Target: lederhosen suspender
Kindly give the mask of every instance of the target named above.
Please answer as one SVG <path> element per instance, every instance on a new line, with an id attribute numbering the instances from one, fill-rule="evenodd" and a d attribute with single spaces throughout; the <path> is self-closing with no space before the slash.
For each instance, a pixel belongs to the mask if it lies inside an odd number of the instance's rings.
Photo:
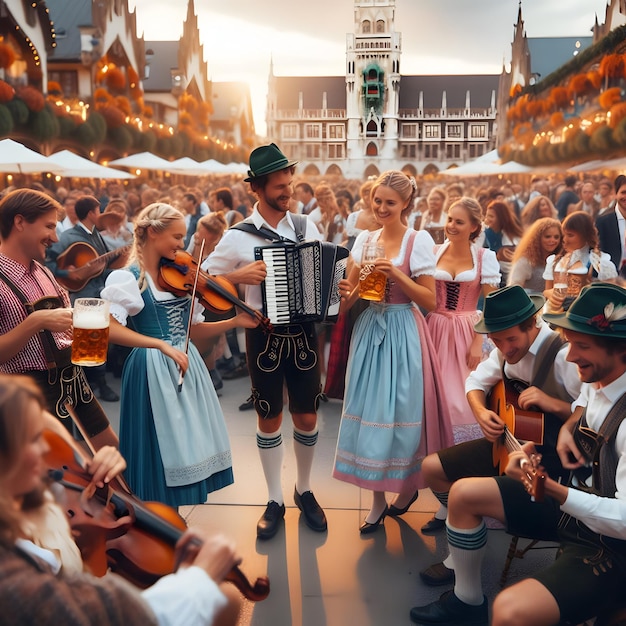
<path id="1" fill-rule="evenodd" d="M 598 431 L 594 431 L 588 427 L 586 419 L 586 407 L 583 411 L 574 431 L 574 438 L 577 445 L 585 457 L 591 464 L 592 490 L 599 495 L 606 497 L 614 497 L 617 489 L 615 481 L 618 459 L 618 455 L 613 444 L 618 430 L 626 415 L 626 393 L 621 396 L 608 413 Z M 590 475 L 588 471 L 585 476 L 584 467 L 574 473 L 580 482 L 579 488 L 585 490 L 584 480 Z"/>
<path id="2" fill-rule="evenodd" d="M 264 227 L 258 228 L 250 221 L 245 220 L 229 228 L 232 230 L 240 230 L 255 235 L 271 242 L 278 243 L 292 244 L 296 242 L 284 237 L 273 231 Z M 293 222 L 297 241 L 301 243 L 305 240 L 305 230 L 308 217 L 292 213 L 291 218 Z"/>

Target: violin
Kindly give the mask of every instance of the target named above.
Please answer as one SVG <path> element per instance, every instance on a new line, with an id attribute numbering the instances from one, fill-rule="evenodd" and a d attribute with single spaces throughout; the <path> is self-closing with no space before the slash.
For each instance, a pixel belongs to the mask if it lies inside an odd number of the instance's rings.
<path id="1" fill-rule="evenodd" d="M 96 576 L 103 576 L 109 568 L 141 589 L 153 584 L 160 578 L 175 571 L 177 567 L 175 549 L 176 544 L 187 528 L 185 522 L 175 509 L 159 502 L 145 503 L 123 488 L 117 479 L 103 488 L 93 488 L 90 476 L 84 468 L 78 451 L 57 433 L 50 430 L 44 430 L 44 437 L 50 449 L 45 456 L 50 479 L 65 487 L 63 504 L 66 509 L 75 539 L 87 568 Z M 260 576 L 252 585 L 236 564 L 224 579 L 235 585 L 248 600 L 257 601 L 265 599 L 269 593 L 269 578 Z M 198 546 L 200 541 L 195 539 L 191 542 Z"/>
<path id="2" fill-rule="evenodd" d="M 162 288 L 178 296 L 191 295 L 197 296 L 204 307 L 219 313 L 231 310 L 235 305 L 251 316 L 256 318 L 265 332 L 272 333 L 272 325 L 269 319 L 259 311 L 250 307 L 239 298 L 235 287 L 226 277 L 212 276 L 200 268 L 197 260 L 190 253 L 178 249 L 173 260 L 161 258 L 160 262 L 158 282 Z M 195 294 L 193 289 L 196 281 L 198 277 Z"/>

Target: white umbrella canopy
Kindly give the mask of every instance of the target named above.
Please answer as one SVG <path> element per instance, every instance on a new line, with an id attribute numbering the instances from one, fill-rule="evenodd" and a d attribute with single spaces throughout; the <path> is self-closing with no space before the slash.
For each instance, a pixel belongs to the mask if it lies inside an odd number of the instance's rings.
<path id="1" fill-rule="evenodd" d="M 132 174 L 100 165 L 78 155 L 68 150 L 63 150 L 48 157 L 51 162 L 57 164 L 64 169 L 62 176 L 73 177 L 111 179 L 127 179 L 136 178 Z"/>
<path id="2" fill-rule="evenodd" d="M 198 176 L 207 175 L 211 172 L 202 164 L 189 157 L 183 157 L 169 163 L 169 171 L 172 173 L 185 175 Z"/>
<path id="3" fill-rule="evenodd" d="M 583 172 L 605 170 L 611 170 L 618 171 L 626 169 L 626 157 L 623 156 L 608 160 L 595 160 L 583 163 L 569 169 L 570 171 L 577 172 Z"/>
<path id="4" fill-rule="evenodd" d="M 171 163 L 168 161 L 149 152 L 141 152 L 122 158 L 111 161 L 107 164 L 111 166 L 137 169 L 154 170 L 169 170 Z"/>
<path id="5" fill-rule="evenodd" d="M 479 176 L 494 173 L 493 170 L 500 161 L 497 150 L 494 149 L 471 161 L 465 163 L 455 168 L 450 168 L 439 173 L 448 176 Z"/>
<path id="6" fill-rule="evenodd" d="M 498 173 L 521 174 L 528 173 L 534 171 L 537 169 L 514 161 L 509 161 L 498 165 L 498 170 L 494 173 Z"/>
<path id="7" fill-rule="evenodd" d="M 234 162 L 229 164 L 225 167 L 230 168 L 232 168 L 231 173 L 245 174 L 247 175 L 249 167 L 249 165 L 245 163 L 236 163 Z"/>
<path id="8" fill-rule="evenodd" d="M 523 174 L 535 171 L 538 169 L 513 161 L 501 163 L 497 150 L 493 150 L 470 162 L 465 163 L 458 167 L 449 169 L 439 173 L 448 176 L 473 176 L 505 174 Z"/>
<path id="9" fill-rule="evenodd" d="M 62 168 L 52 162 L 46 157 L 28 148 L 22 144 L 10 139 L 6 138 L 0 141 L 0 172 L 5 173 L 19 174 L 49 172 L 62 175 Z"/>
<path id="10" fill-rule="evenodd" d="M 209 159 L 200 163 L 205 169 L 206 169 L 207 173 L 217 173 L 215 174 L 224 173 L 228 173 L 231 171 L 229 167 L 218 161 L 214 159 Z"/>

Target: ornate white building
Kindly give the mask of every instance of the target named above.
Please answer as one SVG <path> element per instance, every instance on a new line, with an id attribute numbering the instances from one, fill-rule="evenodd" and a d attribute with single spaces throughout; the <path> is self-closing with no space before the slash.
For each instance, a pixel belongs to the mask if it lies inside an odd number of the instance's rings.
<path id="1" fill-rule="evenodd" d="M 289 157 L 300 160 L 302 170 L 311 174 L 340 174 L 352 178 L 363 178 L 390 169 L 401 169 L 415 174 L 434 173 L 482 155 L 495 147 L 497 75 L 409 76 L 401 74 L 402 36 L 395 29 L 396 0 L 354 0 L 354 30 L 346 36 L 346 76 L 326 77 L 279 77 L 270 66 L 266 120 L 268 139 L 277 142 Z"/>

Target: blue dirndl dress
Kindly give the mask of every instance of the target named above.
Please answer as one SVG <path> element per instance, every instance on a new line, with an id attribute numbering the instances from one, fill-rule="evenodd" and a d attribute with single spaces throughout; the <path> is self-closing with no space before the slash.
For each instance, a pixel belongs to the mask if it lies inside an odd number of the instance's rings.
<path id="1" fill-rule="evenodd" d="M 125 476 L 132 490 L 143 500 L 162 502 L 174 506 L 206 503 L 208 493 L 233 483 L 232 458 L 223 413 L 205 365 L 196 347 L 190 342 L 188 350 L 189 365 L 180 393 L 178 389 L 179 372 L 175 362 L 156 348 L 134 348 L 126 360 L 122 376 L 120 420 L 120 450 L 128 465 Z M 141 293 L 143 308 L 129 317 L 129 326 L 141 334 L 162 339 L 183 350 L 191 304 L 190 297 L 174 297 L 163 300 L 155 298 L 151 284 Z M 123 285 L 110 286 L 108 282 L 101 296 L 112 301 L 111 312 L 115 316 L 116 300 L 124 307 Z"/>
<path id="2" fill-rule="evenodd" d="M 390 285 L 385 303 L 371 303 L 358 319 L 353 332 L 346 378 L 346 390 L 337 446 L 333 477 L 371 490 L 399 492 L 408 487 L 423 488 L 420 471 L 422 460 L 428 454 L 453 444 L 453 436 L 447 404 L 441 398 L 443 386 L 438 362 L 423 315 L 397 285 Z M 434 274 L 433 241 L 427 233 L 407 230 L 399 256 L 394 262 L 408 275 L 412 273 L 410 263 L 414 245 L 419 266 L 412 271 L 423 274 Z"/>

